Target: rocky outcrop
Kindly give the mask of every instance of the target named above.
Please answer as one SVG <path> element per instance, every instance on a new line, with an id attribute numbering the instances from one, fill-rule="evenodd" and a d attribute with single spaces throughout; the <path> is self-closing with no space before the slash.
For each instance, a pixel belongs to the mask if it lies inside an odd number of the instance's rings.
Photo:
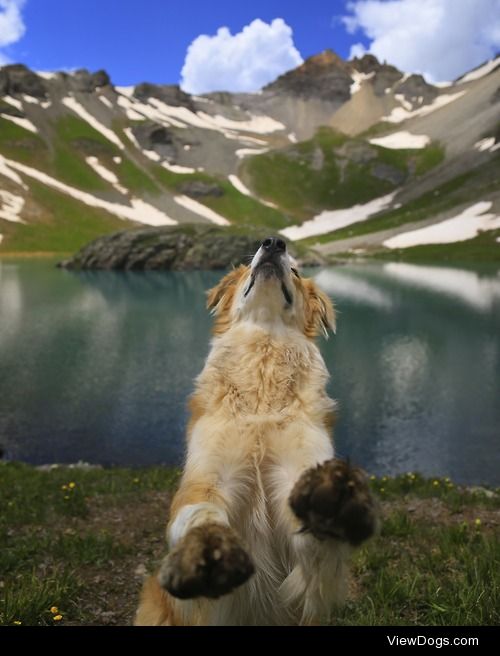
<path id="1" fill-rule="evenodd" d="M 305 99 L 317 99 L 342 104 L 350 99 L 350 87 L 353 81 L 350 75 L 351 65 L 343 60 L 330 50 L 326 50 L 322 53 L 309 58 L 299 67 L 282 75 L 274 82 L 263 88 L 267 92 L 273 92 L 279 94 L 286 94 Z"/>
<path id="2" fill-rule="evenodd" d="M 432 102 L 438 95 L 438 89 L 426 82 L 422 75 L 411 75 L 397 87 L 397 93 L 401 93 L 408 99 L 414 101 L 420 99 L 420 104 L 427 104 Z"/>
<path id="3" fill-rule="evenodd" d="M 25 113 L 16 107 L 13 106 L 2 101 L 0 101 L 0 115 L 15 116 L 13 117 L 23 118 L 25 117 Z"/>
<path id="4" fill-rule="evenodd" d="M 132 126 L 132 131 L 135 138 L 142 148 L 146 150 L 153 150 L 169 160 L 176 160 L 178 150 L 177 143 L 182 149 L 182 142 L 172 131 L 165 127 L 149 121 Z"/>
<path id="5" fill-rule="evenodd" d="M 179 186 L 179 190 L 184 194 L 193 198 L 214 197 L 220 197 L 224 195 L 224 189 L 215 183 L 204 182 L 199 180 L 184 182 Z"/>
<path id="6" fill-rule="evenodd" d="M 94 73 L 90 73 L 87 69 L 79 69 L 66 78 L 71 81 L 71 85 L 74 91 L 87 93 L 91 93 L 98 88 L 109 86 L 111 82 L 109 75 L 105 70 L 100 70 Z"/>
<path id="7" fill-rule="evenodd" d="M 185 107 L 195 112 L 194 104 L 190 95 L 182 91 L 178 85 L 157 85 L 149 83 L 141 83 L 134 88 L 134 97 L 145 102 L 150 98 L 155 98 L 169 105 L 174 106 Z"/>
<path id="8" fill-rule="evenodd" d="M 47 92 L 43 79 L 25 66 L 21 64 L 4 66 L 0 71 L 0 95 L 11 95 L 22 94 L 42 99 L 46 98 Z"/>
<path id="9" fill-rule="evenodd" d="M 59 264 L 62 268 L 77 270 L 175 270 L 179 271 L 196 270 L 226 269 L 249 261 L 249 254 L 255 253 L 263 239 L 269 231 L 264 229 L 261 234 L 222 228 L 215 226 L 190 224 L 181 226 L 154 228 L 145 228 L 123 231 L 99 238 L 81 249 L 74 257 Z M 322 259 L 310 252 L 299 254 L 294 246 L 290 244 L 291 252 L 303 265 L 316 265 L 324 263 Z"/>

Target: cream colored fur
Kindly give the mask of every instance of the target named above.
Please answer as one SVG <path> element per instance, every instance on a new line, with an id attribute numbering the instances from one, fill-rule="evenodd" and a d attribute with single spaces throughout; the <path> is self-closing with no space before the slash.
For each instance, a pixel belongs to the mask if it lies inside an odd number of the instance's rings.
<path id="1" fill-rule="evenodd" d="M 334 402 L 328 397 L 325 388 L 329 375 L 313 335 L 333 325 L 333 310 L 329 301 L 312 283 L 301 279 L 293 273 L 287 255 L 283 255 L 284 281 L 293 296 L 293 305 L 286 305 L 278 278 L 258 275 L 252 290 L 244 296 L 259 258 L 258 252 L 251 266 L 235 270 L 211 294 L 209 301 L 217 320 L 209 357 L 197 381 L 191 404 L 192 416 L 188 434 L 188 452 L 180 488 L 173 503 L 167 535 L 172 547 L 193 527 L 208 522 L 226 524 L 235 530 L 255 564 L 255 574 L 244 584 L 231 593 L 217 600 L 202 599 L 182 601 L 161 590 L 154 578 L 146 584 L 135 624 L 254 625 L 312 623 L 322 621 L 345 596 L 349 546 L 333 539 L 321 541 L 309 534 L 298 532 L 301 528 L 288 503 L 290 493 L 299 476 L 307 469 L 333 457 L 334 452 L 330 430 Z"/>

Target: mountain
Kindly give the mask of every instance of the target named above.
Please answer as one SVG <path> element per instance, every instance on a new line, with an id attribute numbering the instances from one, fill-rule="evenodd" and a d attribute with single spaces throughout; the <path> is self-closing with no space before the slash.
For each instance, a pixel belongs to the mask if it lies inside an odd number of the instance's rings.
<path id="1" fill-rule="evenodd" d="M 433 257 L 498 258 L 500 231 L 500 57 L 488 62 L 450 84 L 430 85 L 419 75 L 407 75 L 369 54 L 346 62 L 329 50 L 312 57 L 255 94 L 217 92 L 193 97 L 174 85 L 139 84 L 134 87 L 113 86 L 107 72 L 38 73 L 18 64 L 0 68 L 0 252 L 72 252 L 95 237 L 129 227 L 203 223 L 258 227 L 264 232 L 280 231 L 291 240 L 302 240 L 325 255 L 372 253 L 419 257 L 434 247 Z"/>

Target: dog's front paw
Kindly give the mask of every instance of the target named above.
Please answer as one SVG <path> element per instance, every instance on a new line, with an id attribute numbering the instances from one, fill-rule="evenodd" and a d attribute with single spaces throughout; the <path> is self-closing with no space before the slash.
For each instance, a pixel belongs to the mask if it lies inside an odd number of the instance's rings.
<path id="1" fill-rule="evenodd" d="M 351 467 L 347 462 L 337 459 L 332 459 L 305 472 L 295 484 L 290 497 L 290 505 L 296 516 L 302 521 L 304 530 L 309 531 L 319 539 L 331 537 L 345 541 L 354 546 L 359 545 L 375 533 L 378 523 L 377 505 L 370 491 L 366 475 L 358 468 Z"/>
<path id="2" fill-rule="evenodd" d="M 216 524 L 208 524 L 191 529 L 167 556 L 162 563 L 159 575 L 160 585 L 174 596 L 183 599 L 202 597 L 216 598 L 228 593 L 245 582 L 255 572 L 250 558 L 243 548 L 234 532 L 228 527 Z"/>

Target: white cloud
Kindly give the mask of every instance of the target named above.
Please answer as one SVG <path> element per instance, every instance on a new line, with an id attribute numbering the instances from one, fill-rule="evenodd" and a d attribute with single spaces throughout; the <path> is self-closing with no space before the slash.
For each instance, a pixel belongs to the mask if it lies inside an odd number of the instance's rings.
<path id="1" fill-rule="evenodd" d="M 454 79 L 494 56 L 500 47 L 500 0 L 356 0 L 348 4 L 349 15 L 341 18 L 349 33 L 355 34 L 360 29 L 371 42 L 367 50 L 359 43 L 352 46 L 351 56 L 358 56 L 368 50 L 381 60 L 385 60 L 406 72 L 420 72 L 432 81 L 441 81 Z"/>
<path id="2" fill-rule="evenodd" d="M 0 49 L 17 42 L 24 34 L 26 29 L 22 17 L 21 12 L 26 0 L 0 0 Z M 9 60 L 4 54 L 0 52 L 0 65 L 7 63 Z"/>
<path id="3" fill-rule="evenodd" d="M 294 46 L 292 30 L 280 17 L 268 24 L 258 18 L 246 26 L 239 33 L 232 35 L 227 27 L 220 27 L 215 36 L 199 35 L 189 46 L 182 72 L 181 86 L 187 92 L 197 94 L 214 91 L 250 92 L 258 90 L 281 74 L 301 64 L 303 60 L 299 52 Z"/>

